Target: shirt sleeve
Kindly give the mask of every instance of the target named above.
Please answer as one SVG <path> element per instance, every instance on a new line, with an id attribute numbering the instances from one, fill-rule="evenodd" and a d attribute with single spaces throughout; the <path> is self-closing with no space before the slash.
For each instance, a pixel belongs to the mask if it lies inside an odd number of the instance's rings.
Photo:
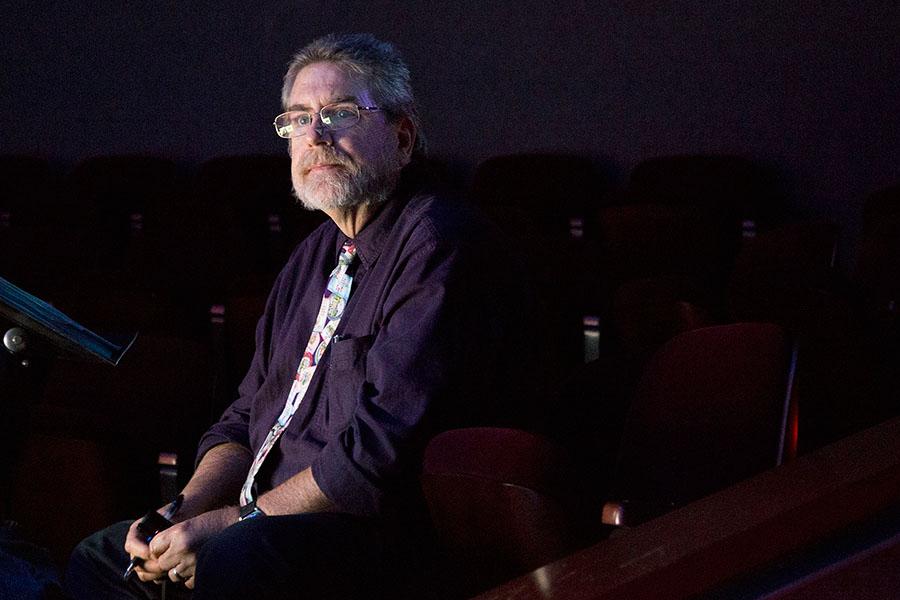
<path id="1" fill-rule="evenodd" d="M 415 480 L 422 450 L 429 433 L 429 413 L 434 405 L 445 401 L 451 384 L 453 359 L 451 349 L 458 345 L 452 337 L 457 314 L 452 297 L 460 269 L 460 252 L 457 246 L 428 239 L 409 246 L 399 259 L 396 276 L 387 295 L 381 326 L 365 358 L 365 379 L 347 426 L 331 437 L 311 465 L 313 476 L 324 494 L 342 510 L 353 514 L 370 515 L 384 512 L 386 502 L 396 498 L 401 488 Z"/>

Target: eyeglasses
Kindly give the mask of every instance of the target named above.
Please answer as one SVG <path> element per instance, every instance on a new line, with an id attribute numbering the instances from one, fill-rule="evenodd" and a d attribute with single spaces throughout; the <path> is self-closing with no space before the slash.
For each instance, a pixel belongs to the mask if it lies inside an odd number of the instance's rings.
<path id="1" fill-rule="evenodd" d="M 358 123 L 360 118 L 360 111 L 380 111 L 380 107 L 359 106 L 353 103 L 342 102 L 327 105 L 321 108 L 318 112 L 323 130 L 333 131 L 345 129 L 352 127 Z M 304 135 L 313 122 L 315 113 L 303 111 L 289 111 L 276 116 L 274 124 L 277 135 L 283 138 L 292 138 Z"/>

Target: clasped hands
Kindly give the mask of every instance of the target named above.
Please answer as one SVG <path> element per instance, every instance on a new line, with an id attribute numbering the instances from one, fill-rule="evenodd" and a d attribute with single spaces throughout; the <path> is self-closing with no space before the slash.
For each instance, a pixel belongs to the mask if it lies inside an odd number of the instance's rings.
<path id="1" fill-rule="evenodd" d="M 238 507 L 230 506 L 203 513 L 176 523 L 171 527 L 160 532 L 147 544 L 137 531 L 138 521 L 133 522 L 126 537 L 125 549 L 132 558 L 137 557 L 144 561 L 133 569 L 140 580 L 160 583 L 167 577 L 174 582 L 183 582 L 187 588 L 193 589 L 195 585 L 195 574 L 197 554 L 204 543 L 212 536 L 238 521 Z"/>

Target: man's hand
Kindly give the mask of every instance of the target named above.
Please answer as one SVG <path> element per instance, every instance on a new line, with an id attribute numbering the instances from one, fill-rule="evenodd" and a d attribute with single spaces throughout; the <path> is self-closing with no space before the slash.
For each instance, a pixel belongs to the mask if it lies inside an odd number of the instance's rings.
<path id="1" fill-rule="evenodd" d="M 183 582 L 187 588 L 193 589 L 195 584 L 196 557 L 200 549 L 207 539 L 238 521 L 239 512 L 237 507 L 230 506 L 205 513 L 177 524 L 157 534 L 149 544 L 148 553 L 149 559 L 140 570 L 135 569 L 142 581 L 157 579 L 167 575 L 173 582 Z"/>
<path id="2" fill-rule="evenodd" d="M 200 543 L 216 532 L 237 521 L 239 510 L 235 507 L 221 509 L 231 515 L 223 514 L 224 524 L 219 523 L 217 528 L 210 529 L 216 519 L 212 516 L 220 511 L 214 510 L 236 500 L 253 458 L 251 451 L 237 443 L 224 443 L 210 449 L 202 458 L 193 476 L 183 491 L 184 502 L 175 516 L 176 525 L 154 537 L 154 543 L 158 539 L 178 539 L 180 544 L 187 531 L 197 538 L 200 530 L 208 530 Z M 159 564 L 158 560 L 166 551 L 161 548 L 155 555 L 145 540 L 137 531 L 137 521 L 130 526 L 124 549 L 132 556 L 144 560 L 143 564 L 135 567 L 135 572 L 142 581 L 155 581 L 167 576 L 176 577 L 171 569 L 175 568 L 179 576 L 183 574 L 177 563 L 167 568 L 168 563 Z M 183 524 L 196 519 L 201 519 L 198 523 L 187 526 Z M 163 514 L 166 506 L 157 511 Z M 199 547 L 195 542 L 194 555 Z M 169 533 L 176 528 L 177 532 Z"/>
<path id="3" fill-rule="evenodd" d="M 144 537 L 137 529 L 141 519 L 138 519 L 132 523 L 127 534 L 125 544 L 125 549 L 132 559 L 138 558 L 144 561 L 135 567 L 135 572 L 142 581 L 148 581 L 157 579 L 163 576 L 164 572 L 160 571 L 156 561 L 152 559 L 150 549 Z M 165 506 L 156 512 L 163 514 Z"/>

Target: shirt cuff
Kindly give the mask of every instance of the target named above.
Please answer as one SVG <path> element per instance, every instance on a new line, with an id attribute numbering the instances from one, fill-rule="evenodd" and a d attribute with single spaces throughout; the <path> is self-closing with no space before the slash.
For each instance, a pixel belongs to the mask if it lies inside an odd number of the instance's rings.
<path id="1" fill-rule="evenodd" d="M 202 436 L 199 443 L 194 465 L 195 469 L 203 457 L 209 450 L 215 446 L 227 443 L 235 443 L 250 449 L 248 435 L 242 435 L 237 431 L 229 431 L 215 426 Z"/>
<path id="2" fill-rule="evenodd" d="M 312 475 L 319 488 L 340 511 L 359 516 L 371 516 L 380 514 L 382 508 L 383 492 L 361 472 L 344 447 L 342 440 L 338 439 L 327 444 L 313 462 L 311 466 Z M 345 431 L 342 436 L 348 435 L 349 431 Z"/>

